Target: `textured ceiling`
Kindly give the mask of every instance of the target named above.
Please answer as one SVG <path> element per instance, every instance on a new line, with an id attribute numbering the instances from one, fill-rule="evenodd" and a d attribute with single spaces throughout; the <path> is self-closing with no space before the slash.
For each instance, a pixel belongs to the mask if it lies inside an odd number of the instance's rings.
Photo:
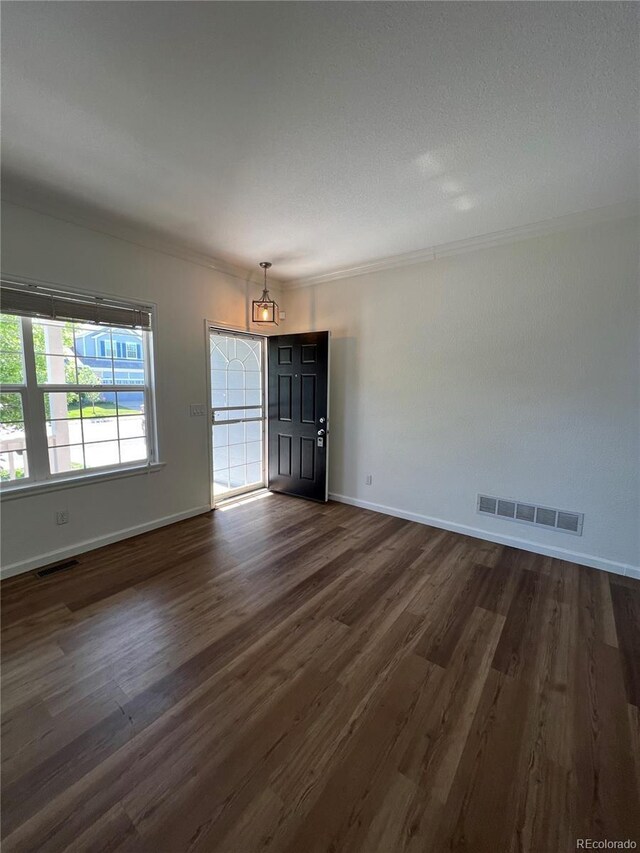
<path id="1" fill-rule="evenodd" d="M 8 196 L 20 190 L 34 198 L 63 196 L 74 204 L 151 229 L 193 249 L 250 267 L 264 257 L 272 258 L 278 279 L 297 278 L 587 209 L 632 200 L 638 195 L 638 6 L 633 3 L 424 3 L 6 2 L 2 4 L 3 165 Z"/>

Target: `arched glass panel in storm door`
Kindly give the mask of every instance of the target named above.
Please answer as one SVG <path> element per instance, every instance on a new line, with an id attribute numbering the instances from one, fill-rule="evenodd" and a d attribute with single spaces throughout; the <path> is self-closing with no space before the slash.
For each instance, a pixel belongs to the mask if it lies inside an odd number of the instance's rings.
<path id="1" fill-rule="evenodd" d="M 228 334 L 211 330 L 210 335 L 211 390 L 213 417 L 213 479 L 214 501 L 229 495 L 264 485 L 263 448 L 264 417 L 262 339 Z"/>

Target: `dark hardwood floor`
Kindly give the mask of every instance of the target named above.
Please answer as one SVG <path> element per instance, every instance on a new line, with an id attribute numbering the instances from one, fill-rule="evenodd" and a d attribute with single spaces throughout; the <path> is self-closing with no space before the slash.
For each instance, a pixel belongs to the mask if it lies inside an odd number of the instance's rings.
<path id="1" fill-rule="evenodd" d="M 3 725 L 3 851 L 202 851 L 310 853 L 314 851 L 544 853 L 576 850 L 576 838 L 640 841 L 640 582 L 338 504 L 317 505 L 273 494 L 86 554 L 72 570 L 43 579 L 27 574 L 2 583 Z"/>

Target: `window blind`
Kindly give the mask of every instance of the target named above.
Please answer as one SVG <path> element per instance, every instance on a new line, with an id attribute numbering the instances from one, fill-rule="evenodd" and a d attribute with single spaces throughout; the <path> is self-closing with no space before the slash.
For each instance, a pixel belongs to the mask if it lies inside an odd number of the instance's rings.
<path id="1" fill-rule="evenodd" d="M 151 309 L 146 306 L 133 306 L 97 297 L 86 297 L 45 288 L 39 285 L 22 285 L 2 279 L 0 283 L 0 309 L 1 313 L 63 321 L 72 321 L 100 325 L 107 325 L 128 328 L 151 329 Z"/>

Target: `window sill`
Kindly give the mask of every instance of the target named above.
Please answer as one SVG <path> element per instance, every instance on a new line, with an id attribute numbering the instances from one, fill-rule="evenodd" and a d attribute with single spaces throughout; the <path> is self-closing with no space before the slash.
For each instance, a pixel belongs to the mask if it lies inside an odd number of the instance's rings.
<path id="1" fill-rule="evenodd" d="M 104 471 L 99 473 L 26 484 L 18 486 L 4 486 L 0 488 L 0 498 L 3 502 L 20 498 L 98 483 L 106 481 L 154 473 L 164 468 L 167 463 L 157 462 L 149 465 L 137 466 L 110 471 Z"/>

